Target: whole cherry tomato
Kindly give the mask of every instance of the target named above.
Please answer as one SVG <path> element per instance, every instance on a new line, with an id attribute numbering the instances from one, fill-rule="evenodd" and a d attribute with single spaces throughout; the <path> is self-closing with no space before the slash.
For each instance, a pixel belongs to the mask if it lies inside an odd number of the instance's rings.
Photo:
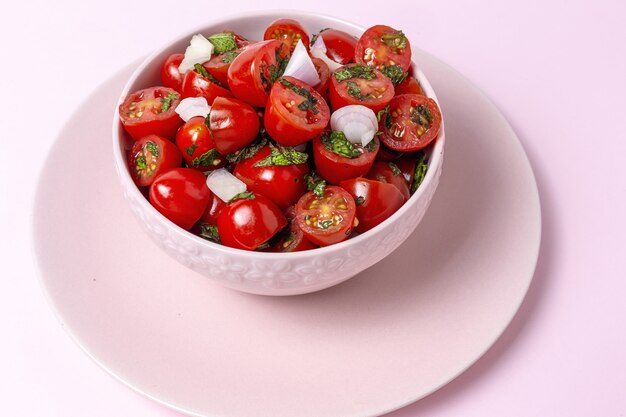
<path id="1" fill-rule="evenodd" d="M 205 97 L 210 106 L 217 97 L 233 97 L 233 94 L 228 90 L 218 84 L 217 80 L 210 75 L 203 66 L 198 65 L 195 71 L 188 71 L 183 78 L 182 89 L 181 93 L 183 98 L 192 97 Z M 203 74 L 197 72 L 199 70 Z"/>
<path id="2" fill-rule="evenodd" d="M 188 120 L 178 131 L 176 135 L 176 144 L 188 166 L 201 171 L 206 171 L 220 168 L 226 164 L 226 160 L 223 155 L 219 153 L 209 130 L 205 124 L 205 118 L 201 116 L 197 116 Z"/>
<path id="3" fill-rule="evenodd" d="M 224 86 L 228 86 L 228 70 L 231 64 L 236 57 L 240 54 L 243 49 L 239 49 L 230 51 L 214 56 L 207 62 L 203 64 L 203 67 L 217 80 Z"/>
<path id="4" fill-rule="evenodd" d="M 342 181 L 351 178 L 363 176 L 367 173 L 372 165 L 380 147 L 378 139 L 374 138 L 366 148 L 349 143 L 342 134 L 335 132 L 331 134 L 327 133 L 313 140 L 313 155 L 316 168 L 318 173 L 327 181 L 332 184 L 338 184 Z"/>
<path id="5" fill-rule="evenodd" d="M 205 211 L 200 219 L 207 224 L 212 225 L 217 225 L 217 220 L 221 211 L 227 204 L 214 194 L 212 193 Z"/>
<path id="6" fill-rule="evenodd" d="M 284 43 L 289 49 L 291 54 L 299 40 L 302 40 L 304 45 L 308 50 L 310 41 L 308 35 L 300 23 L 295 20 L 283 18 L 284 19 L 279 19 L 271 23 L 266 30 L 264 36 L 264 40 L 268 40 L 275 39 Z"/>
<path id="7" fill-rule="evenodd" d="M 130 173 L 136 185 L 141 186 L 149 186 L 159 174 L 170 169 L 181 166 L 182 160 L 182 156 L 179 150 L 171 141 L 156 135 L 148 135 L 134 142 L 132 147 L 128 154 L 128 164 Z"/>
<path id="8" fill-rule="evenodd" d="M 270 248 L 274 252 L 293 252 L 313 249 L 318 246 L 308 240 L 304 235 L 297 221 L 295 221 L 295 206 L 290 206 L 284 210 L 285 215 L 289 223 L 289 227 L 283 231 L 281 238 Z"/>
<path id="9" fill-rule="evenodd" d="M 180 102 L 180 94 L 171 88 L 161 87 L 153 87 L 145 89 L 139 90 L 127 96 L 123 103 L 119 107 L 119 114 L 122 125 L 135 141 L 145 136 L 152 134 L 158 135 L 169 139 L 173 139 L 179 126 L 184 122 L 174 110 Z"/>
<path id="10" fill-rule="evenodd" d="M 213 103 L 209 116 L 209 125 L 211 134 L 217 150 L 222 154 L 232 153 L 243 148 L 252 142 L 257 135 L 260 129 L 260 121 L 256 110 L 248 104 L 242 101 L 233 98 L 217 97 Z"/>
<path id="11" fill-rule="evenodd" d="M 390 79 L 379 71 L 375 69 L 358 64 L 350 64 L 336 70 L 332 76 L 329 88 L 329 96 L 332 109 L 336 110 L 344 106 L 357 104 L 365 106 L 371 109 L 376 113 L 387 105 L 394 96 L 394 88 Z"/>
<path id="12" fill-rule="evenodd" d="M 401 193 L 407 201 L 410 197 L 409 186 L 400 168 L 392 162 L 374 162 L 366 177 L 367 178 L 394 185 Z"/>
<path id="13" fill-rule="evenodd" d="M 338 63 L 344 65 L 354 61 L 356 45 L 358 41 L 358 38 L 343 31 L 329 28 L 321 31 L 318 36 L 322 37 L 327 50 L 326 54 L 329 58 Z"/>
<path id="14" fill-rule="evenodd" d="M 355 61 L 360 64 L 374 67 L 380 69 L 396 65 L 404 71 L 409 69 L 411 61 L 411 51 L 410 42 L 402 32 L 388 26 L 380 25 L 376 25 L 366 30 L 361 37 L 358 42 L 355 49 Z"/>
<path id="15" fill-rule="evenodd" d="M 168 57 L 164 63 L 161 70 L 161 78 L 162 82 L 165 87 L 171 88 L 179 92 L 183 91 L 182 90 L 182 84 L 184 76 L 178 69 L 179 66 L 184 58 L 184 54 L 173 54 Z"/>

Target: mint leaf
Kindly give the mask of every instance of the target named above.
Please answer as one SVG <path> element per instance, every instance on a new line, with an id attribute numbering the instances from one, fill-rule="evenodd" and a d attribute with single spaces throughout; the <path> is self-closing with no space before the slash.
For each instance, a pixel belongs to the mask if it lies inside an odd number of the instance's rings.
<path id="1" fill-rule="evenodd" d="M 197 157 L 193 159 L 191 164 L 193 168 L 204 167 L 210 167 L 219 165 L 221 161 L 221 156 L 215 148 L 214 148 Z"/>
<path id="2" fill-rule="evenodd" d="M 268 138 L 264 134 L 263 128 L 258 137 L 250 144 L 244 148 L 240 150 L 230 154 L 226 156 L 227 161 L 231 163 L 238 163 L 244 160 L 248 159 L 252 157 L 261 149 L 266 146 L 268 142 Z"/>
<path id="3" fill-rule="evenodd" d="M 230 51 L 225 53 L 224 53 L 222 57 L 221 58 L 221 62 L 224 63 L 228 64 L 233 62 L 233 60 L 241 53 L 237 51 Z"/>
<path id="4" fill-rule="evenodd" d="M 340 131 L 334 131 L 330 134 L 326 133 L 321 136 L 322 143 L 326 148 L 332 152 L 350 159 L 358 157 L 362 154 L 352 143 L 348 141 L 344 133 Z"/>
<path id="5" fill-rule="evenodd" d="M 214 53 L 217 55 L 236 49 L 237 45 L 234 37 L 232 33 L 218 33 L 208 37 L 208 40 L 213 44 L 214 48 Z"/>
<path id="6" fill-rule="evenodd" d="M 145 145 L 146 148 L 155 158 L 159 156 L 159 149 L 157 144 L 151 141 L 147 141 Z"/>
<path id="7" fill-rule="evenodd" d="M 388 165 L 392 172 L 394 176 L 398 176 L 402 173 L 398 166 L 394 163 L 392 162 L 388 162 Z"/>
<path id="8" fill-rule="evenodd" d="M 307 183 L 307 187 L 308 191 L 312 191 L 318 198 L 323 198 L 325 193 L 326 181 L 320 177 L 315 171 L 305 175 L 305 179 Z"/>
<path id="9" fill-rule="evenodd" d="M 419 105 L 418 106 L 411 108 L 410 117 L 413 122 L 420 125 L 426 129 L 430 128 L 431 123 L 433 118 L 431 113 L 427 106 Z"/>
<path id="10" fill-rule="evenodd" d="M 415 169 L 414 174 L 414 181 L 411 188 L 412 195 L 420 186 L 424 179 L 429 166 L 426 154 L 421 150 L 417 156 Z"/>
<path id="11" fill-rule="evenodd" d="M 352 64 L 354 65 L 345 66 L 335 72 L 334 76 L 338 82 L 349 80 L 355 78 L 359 78 L 367 80 L 371 80 L 377 77 L 374 71 L 371 67 L 358 64 Z"/>
<path id="12" fill-rule="evenodd" d="M 237 194 L 227 202 L 231 203 L 239 199 L 241 199 L 252 200 L 256 198 L 254 193 L 249 191 L 244 191 L 244 192 Z"/>
<path id="13" fill-rule="evenodd" d="M 197 63 L 197 64 L 194 65 L 194 69 L 203 77 L 207 79 L 217 85 L 222 87 L 223 85 L 212 75 L 211 75 L 203 65 Z"/>
<path id="14" fill-rule="evenodd" d="M 361 100 L 366 97 L 361 94 L 361 90 L 357 83 L 356 83 L 352 81 L 348 81 L 347 84 L 348 84 L 347 93 L 356 98 Z"/>
<path id="15" fill-rule="evenodd" d="M 257 168 L 267 166 L 284 166 L 302 164 L 306 163 L 308 158 L 308 153 L 300 152 L 291 147 L 275 146 L 270 144 L 271 153 L 267 157 L 257 162 L 253 167 Z"/>
<path id="16" fill-rule="evenodd" d="M 200 238 L 201 237 L 216 243 L 221 243 L 220 239 L 217 225 L 201 224 Z"/>
<path id="17" fill-rule="evenodd" d="M 389 78 L 392 82 L 395 87 L 402 82 L 408 75 L 408 73 L 404 72 L 400 66 L 396 65 L 389 65 L 379 70 Z"/>
<path id="18" fill-rule="evenodd" d="M 171 106 L 171 102 L 178 99 L 179 95 L 175 93 L 171 92 L 164 98 L 162 103 L 160 112 L 163 113 L 167 111 L 168 111 Z"/>
<path id="19" fill-rule="evenodd" d="M 406 48 L 406 41 L 407 43 L 406 37 L 401 30 L 396 32 L 388 34 L 382 35 L 381 40 L 388 46 L 395 49 L 399 49 Z"/>
<path id="20" fill-rule="evenodd" d="M 297 86 L 285 78 L 281 78 L 279 81 L 282 85 L 291 90 L 297 94 L 305 98 L 305 100 L 298 105 L 298 108 L 303 111 L 310 110 L 316 115 L 319 111 L 316 106 L 317 102 L 318 102 L 317 98 L 312 95 L 310 91 L 302 87 Z"/>
<path id="21" fill-rule="evenodd" d="M 198 147 L 199 146 L 194 143 L 192 143 L 188 148 L 184 148 L 185 152 L 190 156 L 193 156 L 193 154 Z"/>

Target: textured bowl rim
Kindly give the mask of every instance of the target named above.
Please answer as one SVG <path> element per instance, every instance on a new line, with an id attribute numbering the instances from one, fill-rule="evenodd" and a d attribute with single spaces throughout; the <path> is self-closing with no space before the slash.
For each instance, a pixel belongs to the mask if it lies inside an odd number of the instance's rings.
<path id="1" fill-rule="evenodd" d="M 422 184 L 403 206 L 391 216 L 367 232 L 333 245 L 297 252 L 269 252 L 249 251 L 230 247 L 209 241 L 175 225 L 153 207 L 134 183 L 127 168 L 126 157 L 120 150 L 120 122 L 118 108 L 130 91 L 131 87 L 137 79 L 155 59 L 175 44 L 191 38 L 195 34 L 205 32 L 208 25 L 216 25 L 230 21 L 254 17 L 258 18 L 271 17 L 282 14 L 291 18 L 308 17 L 323 18 L 352 28 L 356 34 L 364 32 L 367 28 L 363 26 L 342 18 L 320 13 L 297 10 L 288 10 L 276 9 L 225 15 L 208 20 L 200 26 L 175 37 L 146 57 L 130 76 L 121 93 L 118 102 L 113 111 L 112 136 L 113 153 L 119 179 L 130 186 L 125 189 L 131 189 L 133 196 L 141 205 L 143 209 L 148 211 L 167 224 L 169 229 L 184 239 L 188 239 L 208 249 L 227 254 L 267 260 L 287 258 L 293 260 L 302 259 L 320 255 L 329 255 L 356 245 L 373 237 L 392 225 L 401 217 L 412 211 L 435 177 L 435 173 L 443 162 L 443 153 L 445 142 L 445 130 L 443 112 L 441 128 L 434 144 L 429 160 L 429 166 Z M 435 100 L 441 109 L 441 106 L 430 83 L 416 63 L 412 62 L 415 76 L 427 96 Z"/>

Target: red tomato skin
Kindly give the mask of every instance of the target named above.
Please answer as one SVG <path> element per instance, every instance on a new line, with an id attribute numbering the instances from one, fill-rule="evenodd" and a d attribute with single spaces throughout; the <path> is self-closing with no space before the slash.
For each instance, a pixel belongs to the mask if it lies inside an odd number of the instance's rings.
<path id="1" fill-rule="evenodd" d="M 416 165 L 416 160 L 415 155 L 411 154 L 406 155 L 406 156 L 399 159 L 394 162 L 400 169 L 404 178 L 410 190 L 412 186 L 414 181 L 414 176 Z"/>
<path id="2" fill-rule="evenodd" d="M 280 42 L 276 40 L 267 40 L 250 45 L 240 54 L 233 60 L 228 70 L 228 84 L 235 97 L 255 107 L 265 107 L 271 86 L 266 90 L 262 83 L 260 76 L 260 69 L 263 58 L 267 56 L 270 63 L 276 64 L 275 54 L 278 49 L 279 53 L 283 57 L 288 55 L 288 49 Z"/>
<path id="3" fill-rule="evenodd" d="M 363 178 L 356 178 L 341 182 L 341 187 L 347 191 L 355 199 L 362 197 L 364 198 L 363 203 L 356 206 L 356 215 L 359 221 L 356 229 L 359 233 L 363 233 L 373 228 L 394 214 L 404 203 L 405 199 L 399 190 L 391 184 L 381 182 Z"/>
<path id="4" fill-rule="evenodd" d="M 372 165 L 380 148 L 380 144 L 376 136 L 373 140 L 378 144 L 374 152 L 365 152 L 356 158 L 348 158 L 337 154 L 327 149 L 321 141 L 321 137 L 318 137 L 313 140 L 313 155 L 316 168 L 320 176 L 330 183 L 337 185 L 342 181 L 352 178 L 363 176 L 368 172 Z"/>
<path id="5" fill-rule="evenodd" d="M 161 70 L 161 79 L 164 86 L 175 90 L 181 93 L 184 75 L 179 72 L 178 68 L 184 57 L 184 54 L 173 54 L 168 57 L 164 63 Z"/>
<path id="6" fill-rule="evenodd" d="M 247 185 L 248 190 L 262 195 L 273 201 L 279 208 L 284 209 L 291 205 L 295 204 L 298 200 L 307 190 L 307 186 L 304 177 L 309 171 L 307 163 L 283 166 L 272 166 L 254 167 L 255 164 L 270 155 L 271 151 L 269 145 L 261 149 L 252 157 L 240 162 L 236 165 L 233 174 Z"/>
<path id="7" fill-rule="evenodd" d="M 291 147 L 299 145 L 317 136 L 325 129 L 329 122 L 330 118 L 330 110 L 324 99 L 316 90 L 304 83 L 292 77 L 282 77 L 299 87 L 307 89 L 317 100 L 317 106 L 319 113 L 315 115 L 316 121 L 313 123 L 307 123 L 291 113 L 282 105 L 281 98 L 285 96 L 285 91 L 290 91 L 277 81 L 272 88 L 264 116 L 264 125 L 267 132 L 274 140 L 282 145 Z"/>
<path id="8" fill-rule="evenodd" d="M 413 76 L 408 76 L 405 80 L 395 87 L 395 95 L 412 94 L 425 95 L 420 85 L 417 81 Z"/>
<path id="9" fill-rule="evenodd" d="M 308 50 L 310 42 L 310 39 L 307 33 L 300 23 L 294 19 L 284 18 L 276 20 L 269 25 L 264 34 L 264 40 L 276 39 L 286 44 L 289 48 L 291 54 L 294 50 L 298 40 L 302 40 L 304 45 Z M 278 38 L 274 31 L 279 31 Z M 285 33 L 285 31 L 290 31 L 295 33 Z M 294 35 L 298 35 L 297 39 Z"/>
<path id="10" fill-rule="evenodd" d="M 365 51 L 369 48 L 377 49 L 377 53 L 373 55 L 374 60 L 380 61 L 380 58 L 386 58 L 386 55 L 389 55 L 391 59 L 405 71 L 409 70 L 411 63 L 411 46 L 408 38 L 406 38 L 406 47 L 399 54 L 391 51 L 389 47 L 384 44 L 380 38 L 382 35 L 397 32 L 397 30 L 388 26 L 382 25 L 376 25 L 366 30 L 357 43 L 355 50 L 355 61 L 360 64 L 365 65 L 373 65 L 377 67 L 384 63 L 369 62 L 365 59 L 367 55 Z M 383 52 L 385 53 L 383 57 Z"/>
<path id="11" fill-rule="evenodd" d="M 182 89 L 181 93 L 183 98 L 192 97 L 204 97 L 211 106 L 216 97 L 233 97 L 233 94 L 228 90 L 219 86 L 201 75 L 195 71 L 188 71 L 183 78 Z"/>
<path id="12" fill-rule="evenodd" d="M 317 248 L 318 246 L 309 241 L 304 235 L 303 232 L 295 219 L 295 206 L 290 206 L 283 211 L 289 223 L 289 227 L 285 236 L 273 245 L 271 249 L 272 252 L 294 252 L 308 250 Z M 293 238 L 289 243 L 286 239 L 291 235 Z"/>
<path id="13" fill-rule="evenodd" d="M 401 193 L 406 200 L 410 199 L 410 194 L 406 179 L 402 173 L 402 171 L 397 175 L 395 175 L 390 167 L 388 162 L 375 162 L 372 166 L 367 175 L 366 178 L 394 185 Z"/>
<path id="14" fill-rule="evenodd" d="M 314 87 L 317 92 L 327 101 L 328 99 L 328 90 L 330 83 L 330 78 L 331 74 L 328 65 L 322 60 L 318 58 L 311 58 L 312 61 L 317 71 L 318 75 L 320 79 L 320 83 Z"/>
<path id="15" fill-rule="evenodd" d="M 344 65 L 354 61 L 355 55 L 355 50 L 358 39 L 354 36 L 340 30 L 334 29 L 328 29 L 323 31 L 318 35 L 322 37 L 327 49 L 327 56 L 334 61 Z"/>
<path id="16" fill-rule="evenodd" d="M 150 188 L 149 199 L 154 208 L 175 224 L 188 231 L 200 218 L 204 212 L 212 193 L 206 185 L 206 177 L 199 171 L 188 168 L 175 168 L 161 174 L 152 184 Z"/>
<path id="17" fill-rule="evenodd" d="M 222 209 L 217 221 L 218 231 L 222 244 L 230 247 L 247 250 L 254 250 L 267 241 L 279 231 L 287 225 L 287 219 L 278 207 L 270 200 L 257 193 L 254 199 L 239 199 L 232 202 Z"/>
<path id="18" fill-rule="evenodd" d="M 213 103 L 209 116 L 210 126 L 210 132 L 212 135 L 215 146 L 220 153 L 224 155 L 234 152 L 243 148 L 252 142 L 256 137 L 260 129 L 260 120 L 256 110 L 248 104 L 238 99 L 221 97 L 217 97 Z"/>
<path id="19" fill-rule="evenodd" d="M 385 107 L 390 102 L 394 95 L 394 87 L 390 79 L 374 68 L 374 72 L 376 75 L 376 81 L 378 81 L 385 90 L 380 98 L 368 100 L 361 100 L 348 94 L 346 86 L 347 86 L 347 81 L 338 82 L 336 77 L 331 75 L 328 93 L 331 107 L 334 111 L 344 106 L 357 104 L 362 105 L 371 109 L 376 113 Z"/>
<path id="20" fill-rule="evenodd" d="M 136 91 L 129 95 L 119 107 L 120 121 L 133 140 L 137 140 L 147 135 L 154 134 L 172 140 L 175 136 L 177 130 L 182 125 L 183 121 L 174 110 L 180 102 L 180 94 L 176 91 L 172 89 L 164 87 L 152 87 Z M 171 101 L 170 109 L 163 113 L 153 114 L 152 119 L 138 118 L 130 118 L 128 115 L 133 102 L 141 101 L 143 97 L 147 99 L 157 97 L 163 98 L 167 96 L 171 93 L 176 94 L 179 98 Z"/>
<path id="21" fill-rule="evenodd" d="M 212 192 L 207 206 L 200 220 L 210 225 L 217 225 L 217 220 L 222 210 L 227 204 L 223 201 Z"/>
<path id="22" fill-rule="evenodd" d="M 209 151 L 216 148 L 214 141 L 209 130 L 205 124 L 205 118 L 201 116 L 197 116 L 188 120 L 178 131 L 176 135 L 176 144 L 182 155 L 185 161 L 190 168 L 199 170 L 203 172 L 216 169 L 225 166 L 227 161 L 222 155 L 218 155 L 214 161 L 215 163 L 209 166 L 194 166 L 194 160 Z"/>
<path id="23" fill-rule="evenodd" d="M 182 156 L 179 150 L 171 141 L 156 135 L 148 135 L 134 142 L 132 147 L 128 154 L 128 165 L 131 176 L 137 186 L 142 187 L 151 185 L 155 178 L 162 173 L 170 169 L 181 166 L 182 160 Z M 149 142 L 155 143 L 158 148 L 159 154 L 155 162 L 156 168 L 152 170 L 151 174 L 145 176 L 138 172 L 137 163 L 137 159 L 142 153 L 144 146 Z M 146 162 L 151 166 L 151 161 Z"/>
<path id="24" fill-rule="evenodd" d="M 225 54 L 221 54 L 212 57 L 209 61 L 203 64 L 203 67 L 224 86 L 228 86 L 228 70 L 232 62 L 230 63 L 224 63 L 222 60 Z M 235 52 L 241 53 L 245 47 L 248 43 L 247 41 L 237 41 L 239 49 L 233 51 Z M 244 42 L 245 42 L 244 47 L 239 45 Z M 234 34 L 236 41 L 238 35 Z"/>

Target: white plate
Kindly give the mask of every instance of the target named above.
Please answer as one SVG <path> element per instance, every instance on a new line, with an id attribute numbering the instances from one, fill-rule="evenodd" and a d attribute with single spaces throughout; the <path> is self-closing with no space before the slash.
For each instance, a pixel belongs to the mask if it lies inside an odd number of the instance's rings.
<path id="1" fill-rule="evenodd" d="M 456 71 L 417 49 L 414 55 L 436 90 L 446 119 L 446 161 L 440 187 L 429 210 L 416 232 L 392 255 L 348 282 L 319 293 L 285 298 L 253 296 L 221 288 L 162 254 L 136 224 L 122 197 L 110 151 L 110 113 L 132 68 L 125 69 L 102 85 L 73 115 L 50 152 L 38 190 L 34 216 L 34 237 L 43 285 L 62 323 L 81 347 L 99 364 L 123 382 L 155 400 L 189 414 L 205 416 L 315 416 L 375 416 L 420 399 L 453 379 L 480 357 L 494 343 L 517 311 L 532 279 L 540 242 L 540 205 L 532 169 L 514 132 L 492 103 Z"/>

